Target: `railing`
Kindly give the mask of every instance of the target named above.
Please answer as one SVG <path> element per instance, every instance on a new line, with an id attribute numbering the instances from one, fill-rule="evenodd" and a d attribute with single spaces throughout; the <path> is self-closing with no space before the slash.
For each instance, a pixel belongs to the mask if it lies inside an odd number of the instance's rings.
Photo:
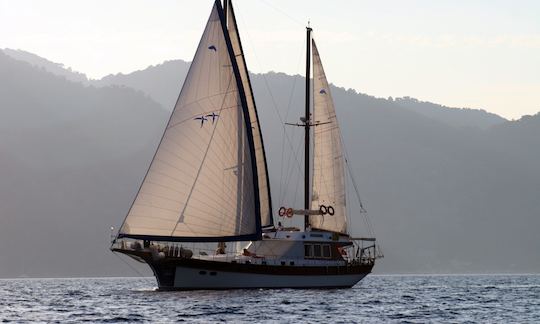
<path id="1" fill-rule="evenodd" d="M 376 259 L 383 257 L 378 247 L 373 240 L 355 239 L 352 245 L 340 248 L 341 254 L 341 259 L 330 259 L 326 260 L 318 259 L 308 259 L 301 257 L 289 257 L 281 255 L 257 255 L 256 252 L 251 252 L 247 250 L 248 246 L 245 248 L 240 248 L 234 243 L 223 249 L 223 247 L 209 248 L 210 244 L 192 243 L 156 242 L 146 242 L 139 240 L 127 239 L 117 239 L 112 243 L 112 248 L 127 251 L 149 251 L 154 258 L 190 258 L 213 261 L 263 264 L 274 265 L 301 265 L 330 265 L 335 266 L 337 262 L 344 261 L 348 264 L 355 265 L 361 264 L 368 265 L 373 265 Z"/>
<path id="2" fill-rule="evenodd" d="M 144 241 L 134 240 L 117 239 L 113 243 L 112 248 L 128 251 L 149 251 L 157 257 L 180 258 L 191 258 L 205 260 L 228 262 L 244 262 L 254 260 L 265 262 L 272 260 L 284 259 L 288 260 L 288 258 L 281 258 L 276 255 L 258 255 L 243 248 L 238 249 L 234 247 L 234 243 L 227 248 L 218 247 L 209 249 L 208 244 L 200 243 L 191 243 L 155 242 L 149 242 L 146 247 Z"/>
<path id="3" fill-rule="evenodd" d="M 384 257 L 378 246 L 375 242 L 375 238 L 352 238 L 354 244 L 348 247 L 346 260 L 352 264 L 365 264 L 370 265 L 374 264 L 376 259 L 382 258 Z"/>

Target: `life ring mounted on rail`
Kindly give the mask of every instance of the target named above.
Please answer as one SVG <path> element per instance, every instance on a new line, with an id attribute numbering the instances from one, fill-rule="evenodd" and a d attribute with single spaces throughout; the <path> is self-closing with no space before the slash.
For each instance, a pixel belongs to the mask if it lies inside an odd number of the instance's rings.
<path id="1" fill-rule="evenodd" d="M 280 207 L 279 212 L 278 210 L 278 215 L 281 217 L 286 217 L 290 218 L 293 217 L 294 213 L 294 210 L 292 208 Z"/>
<path id="2" fill-rule="evenodd" d="M 286 216 L 290 218 L 292 217 L 294 213 L 292 208 L 288 208 L 286 211 Z"/>
<path id="3" fill-rule="evenodd" d="M 324 215 L 329 214 L 327 215 L 333 216 L 335 213 L 334 207 L 330 205 L 329 206 L 321 205 L 319 207 L 319 211 L 321 215 Z"/>
<path id="4" fill-rule="evenodd" d="M 335 214 L 335 210 L 334 210 L 333 206 L 328 206 L 327 209 L 328 214 L 331 216 L 333 216 Z"/>

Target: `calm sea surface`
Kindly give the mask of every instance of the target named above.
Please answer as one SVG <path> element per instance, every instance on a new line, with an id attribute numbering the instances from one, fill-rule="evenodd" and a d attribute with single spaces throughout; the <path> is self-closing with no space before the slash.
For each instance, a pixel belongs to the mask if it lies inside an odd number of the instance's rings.
<path id="1" fill-rule="evenodd" d="M 304 322 L 339 323 L 369 322 L 394 323 L 455 322 L 540 323 L 540 275 L 444 276 L 372 276 L 367 277 L 358 285 L 351 289 L 311 290 L 248 290 L 169 292 L 157 292 L 154 278 L 40 279 L 16 279 L 0 280 L 0 319 L 4 322 L 52 322 L 65 323 L 86 321 L 91 322 L 259 322 L 293 323 Z"/>

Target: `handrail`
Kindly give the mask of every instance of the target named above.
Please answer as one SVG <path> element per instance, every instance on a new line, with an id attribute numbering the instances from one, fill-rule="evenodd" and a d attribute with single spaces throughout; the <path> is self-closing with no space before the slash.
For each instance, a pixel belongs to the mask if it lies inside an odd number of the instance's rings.
<path id="1" fill-rule="evenodd" d="M 278 265 L 285 263 L 300 262 L 310 265 L 315 265 L 328 262 L 329 265 L 339 261 L 345 262 L 345 265 L 349 264 L 373 264 L 378 257 L 377 248 L 375 244 L 368 246 L 359 243 L 357 244 L 341 247 L 349 252 L 343 254 L 341 259 L 322 260 L 316 259 L 308 259 L 298 256 L 272 255 L 267 254 L 263 255 L 259 255 L 249 250 L 245 253 L 230 248 L 220 253 L 215 249 L 211 249 L 203 246 L 198 246 L 173 242 L 152 242 L 149 246 L 143 247 L 144 243 L 139 240 L 131 240 L 117 239 L 110 248 L 121 250 L 130 251 L 145 251 L 150 253 L 157 258 L 181 258 L 228 262 L 248 263 L 252 262 L 266 264 L 266 263 Z"/>

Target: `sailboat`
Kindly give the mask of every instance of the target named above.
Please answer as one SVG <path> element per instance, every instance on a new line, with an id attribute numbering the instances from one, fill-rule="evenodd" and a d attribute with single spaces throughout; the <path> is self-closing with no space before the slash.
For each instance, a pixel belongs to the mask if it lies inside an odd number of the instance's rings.
<path id="1" fill-rule="evenodd" d="M 182 88 L 159 145 L 139 190 L 118 232 L 112 241 L 111 250 L 125 254 L 150 266 L 161 290 L 257 288 L 312 288 L 351 287 L 371 272 L 377 257 L 375 237 L 355 238 L 349 233 L 347 225 L 346 185 L 341 135 L 332 98 L 311 28 L 307 26 L 306 85 L 305 114 L 296 125 L 305 128 L 304 208 L 281 207 L 273 211 L 264 143 L 245 58 L 231 0 L 216 0 Z M 303 217 L 303 228 L 275 226 L 274 213 L 279 217 Z M 314 66 L 311 80 L 311 62 Z"/>

